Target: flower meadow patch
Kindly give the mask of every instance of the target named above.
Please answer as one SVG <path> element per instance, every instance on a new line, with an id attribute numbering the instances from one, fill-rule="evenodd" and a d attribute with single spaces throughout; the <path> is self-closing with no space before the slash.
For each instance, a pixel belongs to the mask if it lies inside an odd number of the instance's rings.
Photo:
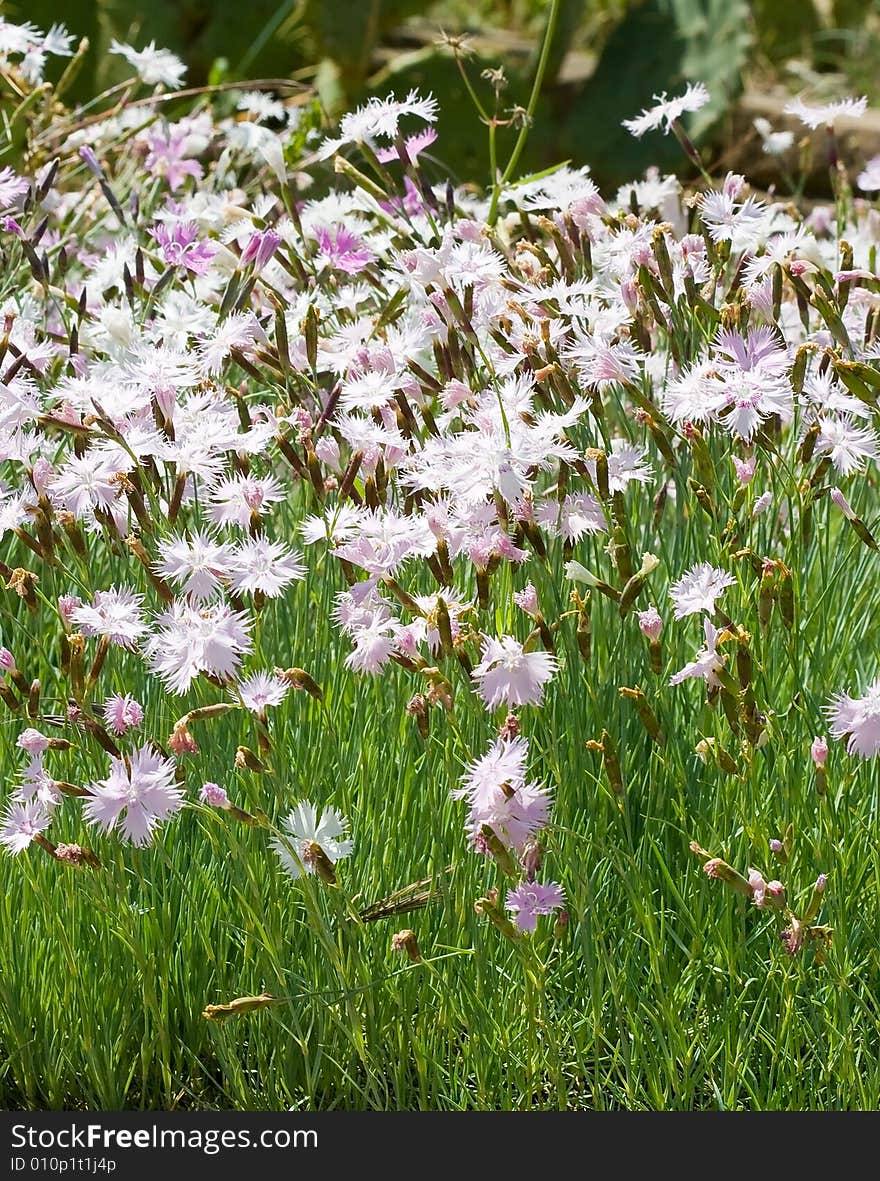
<path id="1" fill-rule="evenodd" d="M 860 1039 L 876 1044 L 878 663 L 877 426 L 880 385 L 880 218 L 868 198 L 875 161 L 853 183 L 833 153 L 835 116 L 861 114 L 864 102 L 791 107 L 808 128 L 826 127 L 833 203 L 806 211 L 794 196 L 751 193 L 742 175 L 711 177 L 679 119 L 709 100 L 701 82 L 632 118 L 631 133 L 674 132 L 703 177 L 694 183 L 652 173 L 603 196 L 584 167 L 565 165 L 522 179 L 496 169 L 486 190 L 446 179 L 432 95 L 374 98 L 328 130 L 306 93 L 278 102 L 246 88 L 179 98 L 184 66 L 167 50 L 113 44 L 135 73 L 127 87 L 86 111 L 42 101 L 45 59 L 75 53 L 67 31 L 1 24 L 0 55 L 28 106 L 24 151 L 0 173 L 0 382 L 2 641 L 0 667 L 6 770 L 0 837 L 6 895 L 0 963 L 2 1086 L 10 1104 L 431 1107 L 782 1106 L 878 1103 L 879 1071 L 861 1060 Z"/>

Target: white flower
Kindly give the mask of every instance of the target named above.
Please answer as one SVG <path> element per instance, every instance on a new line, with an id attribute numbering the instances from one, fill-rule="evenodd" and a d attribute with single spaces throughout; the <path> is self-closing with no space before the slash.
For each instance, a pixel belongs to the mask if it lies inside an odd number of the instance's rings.
<path id="1" fill-rule="evenodd" d="M 665 123 L 664 133 L 669 133 L 673 124 L 683 113 L 698 111 L 710 101 L 710 94 L 703 83 L 688 83 L 685 93 L 677 98 L 667 99 L 665 91 L 659 95 L 654 95 L 656 106 L 643 110 L 640 115 L 631 120 L 624 120 L 622 125 L 636 138 L 640 138 L 645 132 L 659 127 Z"/>
<path id="2" fill-rule="evenodd" d="M 872 682 L 863 698 L 855 699 L 845 694 L 836 695 L 827 709 L 831 733 L 836 739 L 848 736 L 847 751 L 851 754 L 855 753 L 865 758 L 877 755 L 880 750 L 880 677 Z"/>
<path id="3" fill-rule="evenodd" d="M 478 683 L 477 692 L 490 709 L 504 703 L 508 705 L 540 704 L 543 694 L 543 686 L 552 678 L 557 667 L 555 656 L 542 651 L 525 652 L 522 645 L 513 636 L 503 635 L 498 639 L 484 635 L 483 660 L 473 669 L 472 676 Z"/>
<path id="4" fill-rule="evenodd" d="M 245 680 L 238 684 L 237 690 L 246 708 L 255 714 L 262 715 L 267 707 L 276 707 L 284 700 L 290 688 L 289 684 L 275 675 L 261 671 L 253 674 Z"/>
<path id="5" fill-rule="evenodd" d="M 13 855 L 20 853 L 30 845 L 36 836 L 43 832 L 51 822 L 51 814 L 40 800 L 34 800 L 30 802 L 13 802 L 8 806 L 7 811 L 0 822 L 0 843 Z"/>
<path id="6" fill-rule="evenodd" d="M 695 659 L 670 678 L 670 685 L 676 685 L 689 678 L 704 679 L 709 689 L 719 684 L 717 674 L 724 666 L 723 658 L 718 654 L 716 647 L 719 633 L 708 617 L 704 617 L 705 646 L 697 652 Z"/>
<path id="7" fill-rule="evenodd" d="M 239 594 L 254 594 L 259 592 L 271 598 L 278 597 L 289 582 L 305 578 L 306 567 L 298 560 L 297 555 L 283 544 L 271 542 L 261 536 L 241 543 L 230 556 L 229 572 L 231 589 Z"/>
<path id="8" fill-rule="evenodd" d="M 679 619 L 703 611 L 710 613 L 715 611 L 715 601 L 727 587 L 735 584 L 735 579 L 724 571 L 714 567 L 710 563 L 702 562 L 693 567 L 675 583 L 670 587 L 669 594 L 675 606 L 674 618 Z"/>
<path id="9" fill-rule="evenodd" d="M 794 144 L 794 134 L 790 131 L 773 131 L 771 125 L 767 119 L 759 117 L 753 120 L 753 125 L 762 139 L 763 151 L 771 155 L 782 155 Z"/>
<path id="10" fill-rule="evenodd" d="M 871 429 L 856 426 L 844 418 L 832 418 L 823 416 L 820 420 L 820 432 L 815 445 L 816 454 L 828 455 L 837 471 L 845 476 L 862 470 L 866 459 L 876 459 L 878 455 L 877 436 Z"/>
<path id="11" fill-rule="evenodd" d="M 871 158 L 867 163 L 864 170 L 858 175 L 856 183 L 861 190 L 867 192 L 880 190 L 880 154 Z"/>
<path id="12" fill-rule="evenodd" d="M 232 547 L 216 541 L 208 535 L 197 530 L 190 539 L 183 537 L 173 537 L 159 543 L 160 560 L 154 564 L 154 570 L 162 577 L 183 588 L 188 597 L 195 602 L 202 601 L 210 597 L 217 588 L 228 569 L 232 553 Z"/>
<path id="13" fill-rule="evenodd" d="M 824 125 L 829 126 L 833 125 L 834 119 L 839 116 L 859 119 L 865 112 L 867 107 L 867 100 L 864 96 L 858 99 L 848 97 L 838 101 L 815 106 L 806 104 L 799 97 L 789 102 L 784 108 L 785 113 L 794 115 L 813 131 Z"/>
<path id="14" fill-rule="evenodd" d="M 295 806 L 284 820 L 283 825 L 293 840 L 285 840 L 278 836 L 272 837 L 271 842 L 286 873 L 293 879 L 299 878 L 304 871 L 310 873 L 314 871 L 308 847 L 311 843 L 317 844 L 332 864 L 350 855 L 353 849 L 353 841 L 344 838 L 347 820 L 331 807 L 319 812 L 311 801 L 305 800 Z M 293 855 L 289 847 L 292 843 L 298 856 Z"/>
<path id="15" fill-rule="evenodd" d="M 345 115 L 340 122 L 340 137 L 324 139 L 318 153 L 318 159 L 327 159 L 344 145 L 356 143 L 374 144 L 374 137 L 379 136 L 392 141 L 398 131 L 398 124 L 401 117 L 407 114 L 416 117 L 427 123 L 435 123 L 439 105 L 432 95 L 422 98 L 415 90 L 411 90 L 405 99 L 397 100 L 393 93 L 382 99 L 376 96 L 371 97 L 365 105 Z"/>
<path id="16" fill-rule="evenodd" d="M 109 52 L 123 57 L 137 72 L 142 82 L 148 85 L 162 85 L 174 90 L 181 86 L 186 67 L 183 62 L 169 51 L 164 49 L 157 49 L 153 40 L 139 52 L 127 44 L 118 42 L 114 39 L 111 43 Z"/>

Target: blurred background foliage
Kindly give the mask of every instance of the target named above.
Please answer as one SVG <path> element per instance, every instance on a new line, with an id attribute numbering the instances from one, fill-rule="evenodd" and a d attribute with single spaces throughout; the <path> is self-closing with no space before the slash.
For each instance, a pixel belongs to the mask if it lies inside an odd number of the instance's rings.
<path id="1" fill-rule="evenodd" d="M 749 167 L 741 157 L 748 143 L 760 154 L 760 142 L 741 112 L 744 93 L 762 96 L 749 110 L 773 118 L 792 93 L 805 92 L 811 100 L 846 93 L 867 94 L 872 103 L 880 99 L 880 0 L 560 0 L 558 23 L 537 116 L 520 169 L 523 173 L 567 160 L 590 164 L 599 183 L 610 188 L 643 172 L 651 164 L 682 171 L 683 159 L 675 140 L 654 133 L 636 141 L 619 126 L 664 90 L 674 94 L 688 80 L 706 82 L 714 99 L 691 126 L 692 134 L 721 166 Z M 468 74 L 490 110 L 494 90 L 481 71 L 502 65 L 507 83 L 498 100 L 499 118 L 527 100 L 552 0 L 148 0 L 8 0 L 3 10 L 11 20 L 29 20 L 45 28 L 60 18 L 93 47 L 73 97 L 81 102 L 127 76 L 124 61 L 105 52 L 114 37 L 140 47 L 152 40 L 186 60 L 190 85 L 250 78 L 295 78 L 314 86 L 330 119 L 374 92 L 431 90 L 441 102 L 437 155 L 458 179 L 482 179 L 486 171 L 486 130 L 476 116 L 453 55 L 440 34 L 469 37 Z M 514 130 L 501 131 L 513 143 Z"/>

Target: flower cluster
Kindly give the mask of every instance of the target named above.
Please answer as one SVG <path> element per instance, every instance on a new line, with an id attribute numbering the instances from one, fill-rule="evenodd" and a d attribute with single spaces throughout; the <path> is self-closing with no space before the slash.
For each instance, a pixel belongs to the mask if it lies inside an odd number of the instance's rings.
<path id="1" fill-rule="evenodd" d="M 293 652 L 284 620 L 316 612 L 315 581 L 329 582 L 341 647 L 322 654 L 345 675 L 401 682 L 433 775 L 434 735 L 482 734 L 509 713 L 486 754 L 463 753 L 467 842 L 519 881 L 506 900 L 521 932 L 564 904 L 562 886 L 536 882 L 553 788 L 528 774 L 531 726 L 557 726 L 568 702 L 613 799 L 628 791 L 622 720 L 632 709 L 655 746 L 688 740 L 661 723 L 672 702 L 703 702 L 716 730 L 697 750 L 728 770 L 778 739 L 773 723 L 788 706 L 760 670 L 759 644 L 772 628 L 797 633 L 817 532 L 876 552 L 865 489 L 878 457 L 880 218 L 841 176 L 835 204 L 801 215 L 790 201 L 756 197 L 737 173 L 691 187 L 655 171 L 603 196 L 585 168 L 560 167 L 480 194 L 432 171 L 424 150 L 436 140 L 437 104 L 431 95 L 373 97 L 328 135 L 314 110 L 244 88 L 224 105 L 175 106 L 185 69 L 167 50 L 112 45 L 149 93 L 88 118 L 58 109 L 33 145 L 34 175 L 0 169 L 0 237 L 11 275 L 0 304 L 1 571 L 11 620 L 33 615 L 56 661 L 64 709 L 2 649 L 2 703 L 22 724 L 18 742 L 27 760 L 5 814 L 0 839 L 16 855 L 35 843 L 59 857 L 46 832 L 72 799 L 89 825 L 144 846 L 184 807 L 201 725 L 220 727 L 231 712 L 245 730 L 229 772 L 272 777 L 285 762 L 283 717 L 297 691 L 323 702 L 311 651 Z M 229 819 L 265 827 L 286 872 L 330 882 L 352 847 L 336 810 L 302 801 L 281 824 L 233 805 L 224 787 L 206 782 L 199 798 Z M 46 54 L 70 54 L 69 34 L 0 23 L 0 56 L 26 87 L 38 86 Z M 862 698 L 834 697 L 827 729 L 861 757 L 880 753 L 880 681 Z M 707 88 L 695 82 L 626 123 L 634 135 L 672 129 L 694 159 L 680 117 L 709 103 Z M 110 769 L 69 784 L 52 770 L 59 742 L 86 750 Z M 594 642 L 598 633 L 620 669 L 613 716 L 596 702 Z M 861 100 L 813 109 L 799 101 L 790 110 L 812 128 L 862 113 Z M 745 882 L 757 906 L 770 906 L 776 886 L 754 871 Z M 817 785 L 826 786 L 826 746 L 812 749 Z M 875 190 L 876 159 L 856 183 Z"/>

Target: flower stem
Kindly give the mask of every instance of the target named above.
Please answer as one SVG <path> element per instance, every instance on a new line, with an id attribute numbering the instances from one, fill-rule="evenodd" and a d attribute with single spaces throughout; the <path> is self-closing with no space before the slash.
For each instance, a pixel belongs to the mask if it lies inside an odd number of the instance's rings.
<path id="1" fill-rule="evenodd" d="M 552 0 L 540 55 L 526 111 L 527 116 L 521 129 L 503 174 L 500 179 L 493 177 L 493 191 L 487 220 L 491 226 L 496 223 L 498 215 L 498 206 L 502 189 L 514 172 L 525 145 L 540 93 L 556 28 L 560 6 L 560 0 Z"/>

